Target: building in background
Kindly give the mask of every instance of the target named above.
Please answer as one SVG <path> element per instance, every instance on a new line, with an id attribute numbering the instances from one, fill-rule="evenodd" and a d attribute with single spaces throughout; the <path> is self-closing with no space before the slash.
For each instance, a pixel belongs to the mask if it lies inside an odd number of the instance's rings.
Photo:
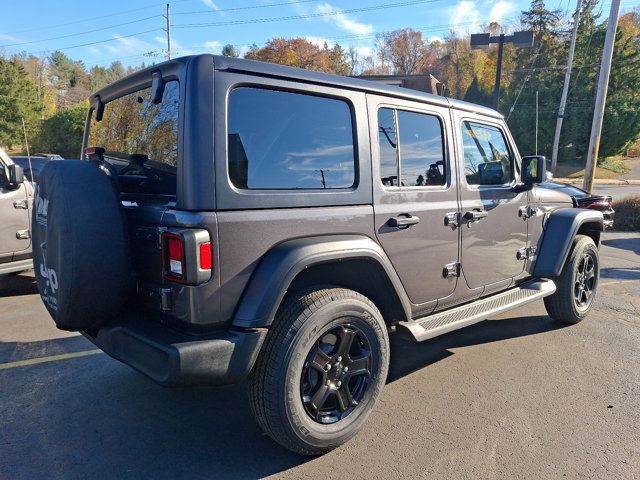
<path id="1" fill-rule="evenodd" d="M 442 96 L 446 95 L 446 89 L 445 85 L 432 75 L 427 73 L 428 74 L 400 75 L 363 75 L 356 77 L 358 78 L 411 89 Z"/>

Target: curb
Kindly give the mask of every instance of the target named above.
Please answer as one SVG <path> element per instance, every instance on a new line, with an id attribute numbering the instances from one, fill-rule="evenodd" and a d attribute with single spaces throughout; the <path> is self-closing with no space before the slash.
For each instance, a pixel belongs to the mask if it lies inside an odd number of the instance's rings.
<path id="1" fill-rule="evenodd" d="M 640 185 L 640 180 L 611 179 L 594 179 L 594 184 L 601 185 Z M 572 184 L 583 184 L 583 179 L 567 178 L 555 178 L 555 177 L 551 180 L 554 181 Z"/>

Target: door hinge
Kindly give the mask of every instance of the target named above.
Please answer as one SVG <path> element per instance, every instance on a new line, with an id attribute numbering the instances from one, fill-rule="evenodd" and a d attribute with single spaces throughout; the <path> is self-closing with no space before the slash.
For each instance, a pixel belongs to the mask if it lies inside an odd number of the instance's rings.
<path id="1" fill-rule="evenodd" d="M 451 262 L 453 263 L 446 264 L 443 268 L 443 269 L 442 273 L 444 278 L 455 277 L 459 277 L 460 275 L 461 264 L 458 262 Z"/>
<path id="2" fill-rule="evenodd" d="M 450 212 L 445 215 L 444 221 L 444 225 L 451 227 L 454 231 L 458 226 L 459 228 L 459 213 L 457 212 Z"/>
<path id="3" fill-rule="evenodd" d="M 27 230 L 18 230 L 16 233 L 16 238 L 19 239 L 30 239 L 31 237 L 30 230 L 26 229 Z"/>
<path id="4" fill-rule="evenodd" d="M 517 250 L 516 256 L 517 260 L 525 260 L 532 259 L 535 255 L 537 251 L 537 247 L 535 246 L 531 246 L 527 247 L 523 247 Z"/>
<path id="5" fill-rule="evenodd" d="M 518 216 L 524 220 L 537 215 L 537 208 L 534 206 L 528 205 L 524 205 L 526 206 L 521 206 L 518 211 Z"/>
<path id="6" fill-rule="evenodd" d="M 27 200 L 21 200 L 17 201 L 14 201 L 13 204 L 14 208 L 17 209 L 28 209 L 28 204 Z"/>

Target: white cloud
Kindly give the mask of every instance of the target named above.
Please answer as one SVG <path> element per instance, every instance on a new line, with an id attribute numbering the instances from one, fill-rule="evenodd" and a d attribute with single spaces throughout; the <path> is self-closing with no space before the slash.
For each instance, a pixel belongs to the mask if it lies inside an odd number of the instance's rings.
<path id="1" fill-rule="evenodd" d="M 202 3 L 206 6 L 216 11 L 220 10 L 220 8 L 211 0 L 202 0 Z"/>
<path id="2" fill-rule="evenodd" d="M 18 38 L 8 34 L 4 34 L 0 33 L 0 40 L 5 40 L 18 43 L 23 41 Z"/>
<path id="3" fill-rule="evenodd" d="M 335 43 L 331 41 L 324 37 L 312 36 L 306 36 L 305 39 L 306 40 L 311 43 L 321 48 L 323 47 L 325 43 L 329 46 L 331 46 Z"/>
<path id="4" fill-rule="evenodd" d="M 118 34 L 114 34 L 113 37 L 116 41 L 106 46 L 108 52 L 115 55 L 130 54 L 140 54 L 157 51 L 157 47 L 152 44 L 134 37 L 124 37 Z"/>
<path id="5" fill-rule="evenodd" d="M 327 3 L 323 3 L 316 7 L 316 13 L 327 14 L 327 15 L 321 18 L 328 22 L 333 23 L 341 29 L 350 33 L 358 35 L 366 35 L 373 32 L 373 26 L 369 24 L 360 23 L 343 13 L 338 13 L 330 14 L 327 13 L 339 11 L 339 9 Z"/>
<path id="6" fill-rule="evenodd" d="M 512 3 L 503 0 L 499 0 L 492 8 L 489 17 L 489 22 L 496 22 L 500 23 L 505 17 L 515 9 L 515 5 Z"/>
<path id="7" fill-rule="evenodd" d="M 218 41 L 213 40 L 211 41 L 207 41 L 203 43 L 204 48 L 208 49 L 209 50 L 213 50 L 217 49 L 221 47 L 221 43 Z"/>
<path id="8" fill-rule="evenodd" d="M 373 48 L 370 46 L 358 46 L 360 47 L 355 47 L 357 53 L 360 59 L 367 57 L 372 56 L 373 52 Z"/>
<path id="9" fill-rule="evenodd" d="M 443 43 L 444 39 L 440 36 L 434 35 L 427 38 L 428 43 L 438 42 Z"/>
<path id="10" fill-rule="evenodd" d="M 468 0 L 462 0 L 455 5 L 451 10 L 450 20 L 454 31 L 461 33 L 462 32 L 473 32 L 479 30 L 480 22 L 480 15 L 475 2 Z"/>
<path id="11" fill-rule="evenodd" d="M 89 52 L 95 55 L 101 55 L 102 53 L 102 51 L 96 47 L 92 46 L 87 47 L 87 49 Z"/>

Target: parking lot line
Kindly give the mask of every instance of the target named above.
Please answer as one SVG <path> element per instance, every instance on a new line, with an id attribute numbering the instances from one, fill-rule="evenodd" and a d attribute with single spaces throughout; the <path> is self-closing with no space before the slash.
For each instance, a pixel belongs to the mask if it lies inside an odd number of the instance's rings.
<path id="1" fill-rule="evenodd" d="M 62 354 L 17 361 L 4 363 L 0 364 L 0 370 L 21 367 L 43 363 L 76 358 L 92 355 L 103 353 L 102 350 L 96 349 L 91 350 Z"/>

